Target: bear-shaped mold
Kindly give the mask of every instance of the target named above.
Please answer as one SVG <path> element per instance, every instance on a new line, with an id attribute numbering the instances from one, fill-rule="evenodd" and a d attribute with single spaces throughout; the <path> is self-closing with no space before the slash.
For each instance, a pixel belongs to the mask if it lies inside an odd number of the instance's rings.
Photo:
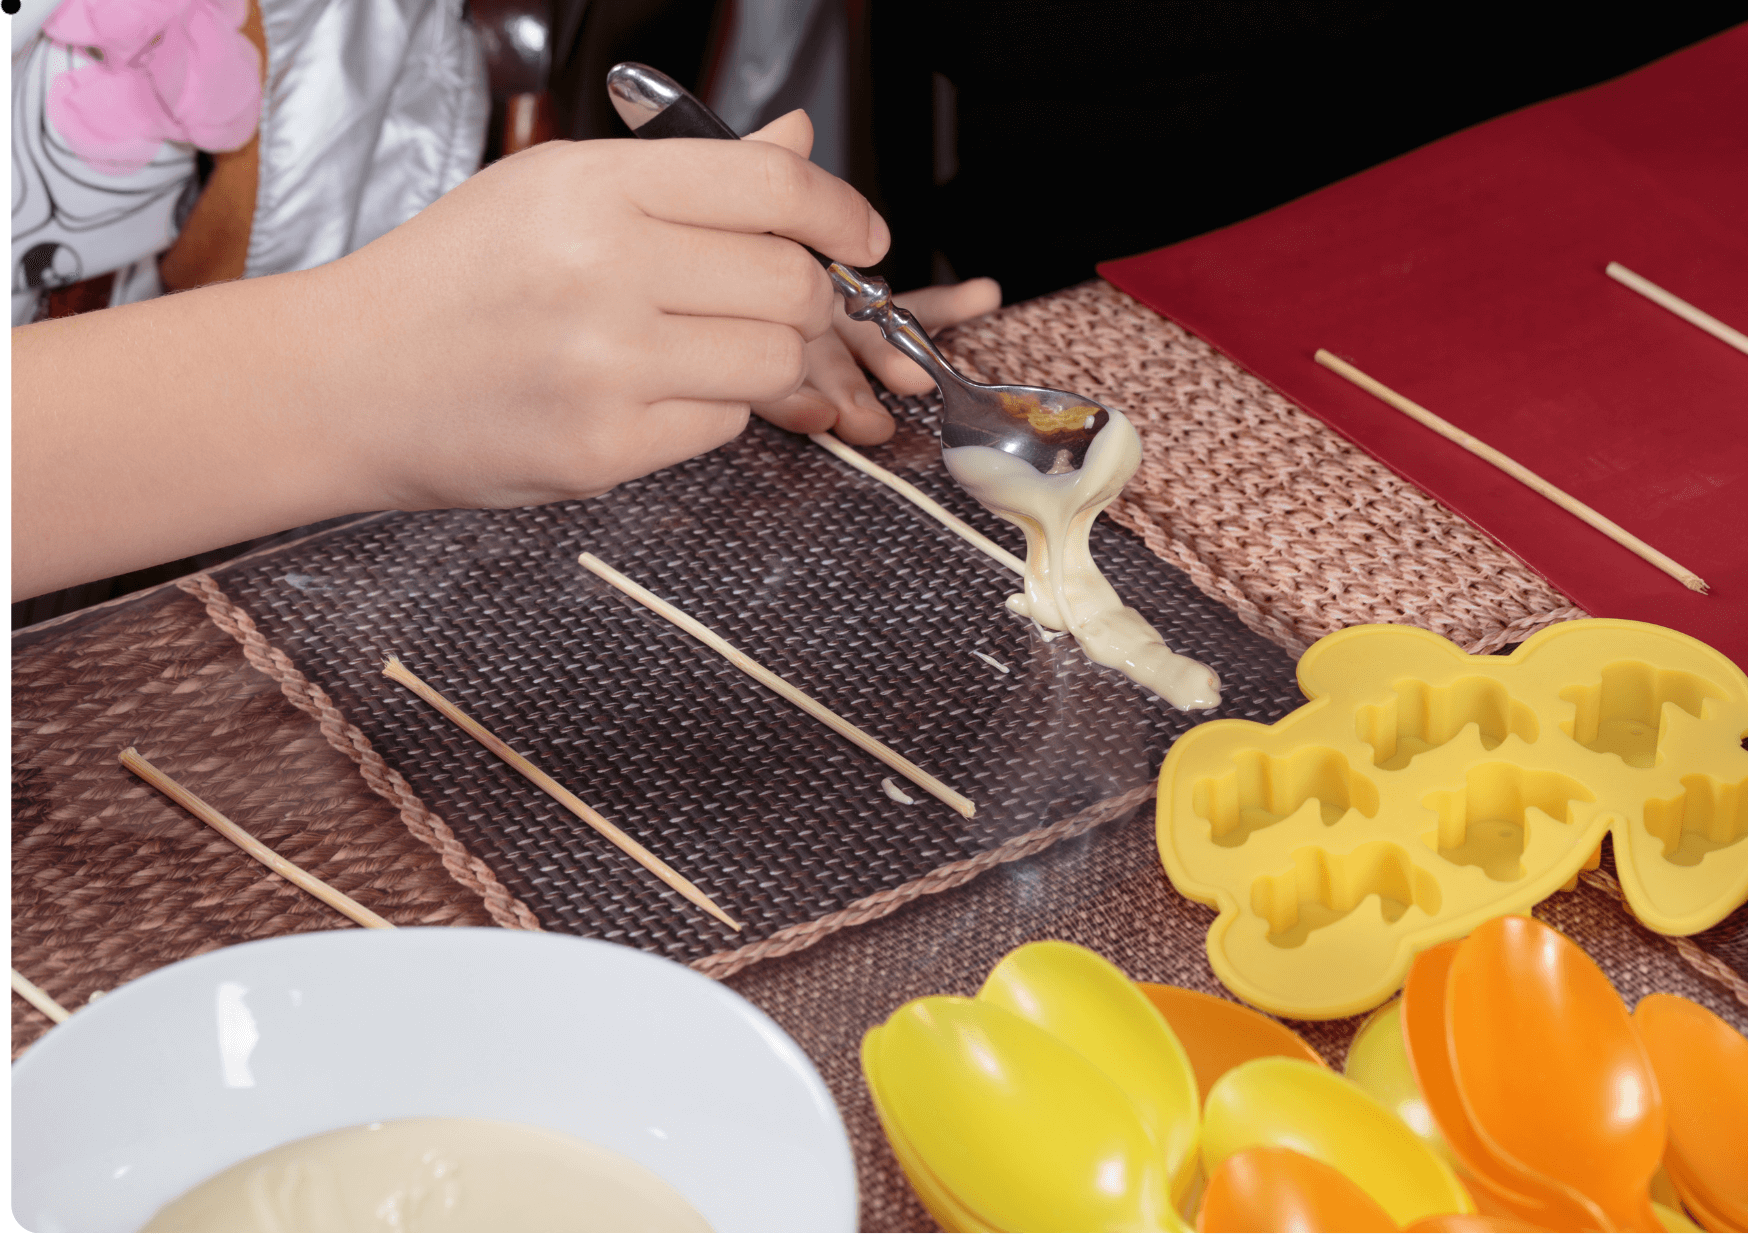
<path id="1" fill-rule="evenodd" d="M 1371 746 L 1373 764 L 1384 770 L 1402 770 L 1418 755 L 1448 744 L 1472 724 L 1485 751 L 1495 750 L 1512 733 L 1533 744 L 1539 732 L 1534 712 L 1511 698 L 1503 683 L 1489 677 L 1469 676 L 1437 688 L 1412 678 L 1397 683 L 1393 697 L 1384 704 L 1361 707 L 1357 723 L 1359 738 Z"/>
<path id="2" fill-rule="evenodd" d="M 1378 914 L 1387 925 L 1398 922 L 1412 906 L 1436 916 L 1443 900 L 1434 876 L 1413 864 L 1405 848 L 1398 845 L 1374 841 L 1339 857 L 1318 846 L 1295 851 L 1292 869 L 1282 874 L 1259 876 L 1253 885 L 1250 902 L 1255 913 L 1269 921 L 1269 941 L 1277 947 L 1291 948 L 1303 945 L 1311 934 L 1352 914 L 1370 896 L 1378 897 Z"/>
<path id="3" fill-rule="evenodd" d="M 1425 798 L 1424 805 L 1438 813 L 1438 828 L 1422 840 L 1450 864 L 1479 867 L 1487 877 L 1498 882 L 1513 882 L 1525 876 L 1522 861 L 1533 812 L 1551 823 L 1570 827 L 1574 819 L 1571 802 L 1594 802 L 1594 796 L 1579 782 L 1553 772 L 1525 770 L 1509 763 L 1487 763 L 1467 771 L 1463 789 L 1436 792 Z"/>
<path id="4" fill-rule="evenodd" d="M 1698 719 L 1705 698 L 1723 698 L 1723 691 L 1692 674 L 1658 668 L 1638 661 L 1622 661 L 1605 666 L 1597 683 L 1563 689 L 1561 698 L 1576 705 L 1575 717 L 1561 726 L 1574 740 L 1597 753 L 1612 753 L 1632 767 L 1649 768 L 1656 764 L 1665 706 L 1672 706 Z"/>
<path id="5" fill-rule="evenodd" d="M 1698 866 L 1713 851 L 1732 848 L 1748 838 L 1748 781 L 1726 785 L 1703 774 L 1682 778 L 1682 793 L 1669 799 L 1647 801 L 1644 810 L 1645 829 L 1663 842 L 1665 859 L 1677 866 Z"/>
<path id="6" fill-rule="evenodd" d="M 1210 823 L 1212 841 L 1223 847 L 1234 848 L 1244 845 L 1255 831 L 1276 825 L 1299 812 L 1308 802 L 1317 802 L 1317 816 L 1324 825 L 1333 826 L 1351 809 L 1369 817 L 1377 813 L 1378 797 L 1374 784 L 1354 772 L 1344 754 L 1326 747 L 1307 747 L 1280 758 L 1254 749 L 1236 754 L 1233 767 L 1219 776 L 1198 781 L 1195 788 L 1195 812 Z"/>
<path id="7" fill-rule="evenodd" d="M 1270 726 L 1242 720 L 1214 720 L 1180 736 L 1160 770 L 1157 838 L 1163 866 L 1177 890 L 1218 910 L 1206 937 L 1210 965 L 1228 987 L 1254 1006 L 1293 1017 L 1332 1018 L 1370 1010 L 1396 990 L 1418 950 L 1464 935 L 1489 917 L 1527 911 L 1596 862 L 1603 836 L 1612 834 L 1619 884 L 1636 917 L 1659 933 L 1689 935 L 1711 927 L 1748 899 L 1748 678 L 1726 658 L 1685 634 L 1633 621 L 1588 619 L 1550 626 L 1504 656 L 1469 656 L 1441 637 L 1409 626 L 1358 626 L 1324 637 L 1302 656 L 1297 673 L 1308 704 Z"/>

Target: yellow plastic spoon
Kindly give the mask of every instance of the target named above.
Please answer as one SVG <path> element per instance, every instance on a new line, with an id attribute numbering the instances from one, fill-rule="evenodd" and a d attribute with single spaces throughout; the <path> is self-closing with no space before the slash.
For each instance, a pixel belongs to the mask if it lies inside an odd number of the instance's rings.
<path id="1" fill-rule="evenodd" d="M 1163 1157 L 1128 1095 L 1084 1057 L 1035 1025 L 991 1003 L 939 995 L 905 1005 L 881 1027 L 870 1050 L 883 1107 L 916 1156 L 950 1196 L 986 1225 L 1007 1231 L 1161 1230 L 1175 1221 Z"/>
<path id="2" fill-rule="evenodd" d="M 1671 1177 L 1688 1207 L 1723 1222 L 1730 1231 L 1748 1231 L 1748 1039 L 1710 1011 L 1690 1000 L 1660 992 L 1640 1000 L 1632 1019 L 1646 1047 L 1668 1111 L 1668 1147 L 1664 1155 Z"/>
<path id="3" fill-rule="evenodd" d="M 1318 1066 L 1326 1066 L 1322 1057 L 1290 1028 L 1254 1010 L 1211 994 L 1162 984 L 1136 982 L 1139 989 L 1167 1021 L 1191 1061 L 1200 1097 L 1205 1097 L 1216 1081 L 1232 1068 L 1251 1059 L 1274 1056 L 1298 1058 Z"/>
<path id="4" fill-rule="evenodd" d="M 1239 1151 L 1222 1161 L 1208 1180 L 1197 1222 L 1198 1232 L 1393 1232 L 1399 1230 L 1389 1215 L 1364 1191 L 1331 1166 L 1293 1150 L 1280 1147 L 1258 1147 Z"/>
<path id="5" fill-rule="evenodd" d="M 1595 1206 L 1566 1188 L 1500 1159 L 1477 1133 L 1464 1108 L 1451 1065 L 1447 1035 L 1446 1002 L 1450 966 L 1462 942 L 1447 942 L 1421 951 L 1414 960 L 1405 983 L 1400 1011 L 1405 1046 L 1419 1093 L 1466 1176 L 1474 1183 L 1481 1209 L 1490 1215 L 1502 1212 L 1553 1230 L 1602 1230 L 1607 1222 Z"/>
<path id="6" fill-rule="evenodd" d="M 984 1233 L 995 1230 L 955 1199 L 921 1161 L 898 1126 L 888 1114 L 878 1070 L 878 1040 L 882 1029 L 876 1026 L 865 1035 L 861 1049 L 862 1067 L 878 1119 L 886 1136 L 893 1155 L 923 1206 L 944 1231 L 959 1233 Z"/>
<path id="7" fill-rule="evenodd" d="M 1689 1232 L 1700 1233 L 1706 1231 L 1680 1210 L 1666 1206 L 1659 1202 L 1653 1201 L 1650 1207 L 1665 1230 L 1669 1232 Z M 1741 1230 L 1732 1228 L 1726 1230 Z"/>
<path id="8" fill-rule="evenodd" d="M 1509 916 L 1486 922 L 1464 940 L 1451 962 L 1445 1002 L 1450 1063 L 1466 1113 L 1482 1140 L 1499 1159 L 1566 1185 L 1599 1207 L 1614 1230 L 1661 1231 L 1663 1227 L 1652 1207 L 1648 1188 L 1662 1158 L 1667 1133 L 1663 1103 L 1651 1062 L 1627 1011 L 1605 974 L 1579 947 L 1550 926 L 1529 917 Z"/>
<path id="9" fill-rule="evenodd" d="M 1090 950 L 1063 941 L 1030 942 L 1007 955 L 991 971 L 977 997 L 1034 1023 L 1085 1057 L 1130 1096 L 1141 1119 L 1152 1131 L 1166 1165 L 1174 1199 L 1181 1197 L 1193 1178 L 1200 1123 L 1200 1099 L 1193 1067 L 1173 1029 L 1132 981 L 1114 965 Z"/>
<path id="10" fill-rule="evenodd" d="M 1334 1167 L 1377 1202 L 1399 1228 L 1427 1215 L 1475 1212 L 1470 1197 L 1450 1168 L 1396 1116 L 1347 1079 L 1296 1059 L 1268 1058 L 1249 1061 L 1227 1073 L 1211 1090 L 1204 1109 L 1202 1156 L 1210 1178 L 1224 1159 L 1244 1148 L 1273 1145 L 1296 1150 Z"/>
<path id="11" fill-rule="evenodd" d="M 1461 1162 L 1446 1143 L 1414 1077 L 1405 1042 L 1400 998 L 1377 1009 L 1362 1025 L 1350 1043 L 1342 1073 L 1395 1114 L 1452 1167 L 1461 1168 Z"/>

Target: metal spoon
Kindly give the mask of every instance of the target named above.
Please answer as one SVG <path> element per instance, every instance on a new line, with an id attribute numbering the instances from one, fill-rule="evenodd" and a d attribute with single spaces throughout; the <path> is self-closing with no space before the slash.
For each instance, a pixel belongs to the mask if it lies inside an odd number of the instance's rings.
<path id="1" fill-rule="evenodd" d="M 1057 474 L 1079 470 L 1094 436 L 1109 422 L 1109 412 L 1095 401 L 1072 393 L 1037 386 L 976 384 L 958 373 L 945 359 L 913 314 L 894 305 L 888 282 L 820 256 L 850 318 L 875 323 L 889 343 L 920 365 L 939 386 L 943 400 L 941 440 L 944 447 L 990 446 L 1020 457 L 1042 473 Z M 607 89 L 616 112 L 638 138 L 692 137 L 736 140 L 737 135 L 701 102 L 664 74 L 636 62 L 623 62 L 608 70 Z"/>

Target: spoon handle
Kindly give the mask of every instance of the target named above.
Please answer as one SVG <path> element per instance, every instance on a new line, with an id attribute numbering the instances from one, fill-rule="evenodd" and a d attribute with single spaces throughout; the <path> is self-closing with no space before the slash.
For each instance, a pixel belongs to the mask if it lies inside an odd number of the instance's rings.
<path id="1" fill-rule="evenodd" d="M 639 140 L 681 137 L 738 140 L 738 135 L 707 106 L 665 74 L 637 62 L 622 62 L 612 67 L 607 74 L 607 89 L 615 110 Z M 844 298 L 847 315 L 853 320 L 874 322 L 888 342 L 922 367 L 939 386 L 964 381 L 954 372 L 914 315 L 892 303 L 890 285 L 881 277 L 871 276 L 810 250 L 826 269 L 836 291 Z"/>
<path id="2" fill-rule="evenodd" d="M 615 110 L 636 137 L 656 139 L 682 137 L 737 140 L 739 136 L 709 108 L 667 75 L 637 62 L 623 62 L 612 66 L 607 75 L 607 89 Z"/>

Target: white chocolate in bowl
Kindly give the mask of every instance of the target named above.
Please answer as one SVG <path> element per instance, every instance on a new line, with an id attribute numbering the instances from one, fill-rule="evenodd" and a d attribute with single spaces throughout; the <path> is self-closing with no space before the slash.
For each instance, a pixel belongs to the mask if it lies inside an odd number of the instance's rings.
<path id="1" fill-rule="evenodd" d="M 711 1231 L 707 1222 L 674 1188 L 631 1159 L 569 1135 L 526 1125 L 476 1119 L 408 1119 L 343 1129 L 287 1143 L 232 1166 L 185 1193 L 157 1213 L 142 1231 L 260 1232 L 287 1231 L 461 1231 L 482 1232 L 575 1231 Z"/>
<path id="2" fill-rule="evenodd" d="M 1157 631 L 1137 611 L 1124 605 L 1092 559 L 1089 542 L 1091 523 L 1119 494 L 1141 464 L 1140 438 L 1127 418 L 1113 408 L 1109 421 L 1090 444 L 1081 470 L 1046 476 L 1015 455 L 984 446 L 946 448 L 942 460 L 957 482 L 988 509 L 1021 528 L 1028 541 L 1024 593 L 1008 598 L 1008 608 L 1047 629 L 1070 632 L 1091 660 L 1119 670 L 1179 709 L 1209 709 L 1220 705 L 1220 683 L 1211 668 L 1171 651 Z"/>

